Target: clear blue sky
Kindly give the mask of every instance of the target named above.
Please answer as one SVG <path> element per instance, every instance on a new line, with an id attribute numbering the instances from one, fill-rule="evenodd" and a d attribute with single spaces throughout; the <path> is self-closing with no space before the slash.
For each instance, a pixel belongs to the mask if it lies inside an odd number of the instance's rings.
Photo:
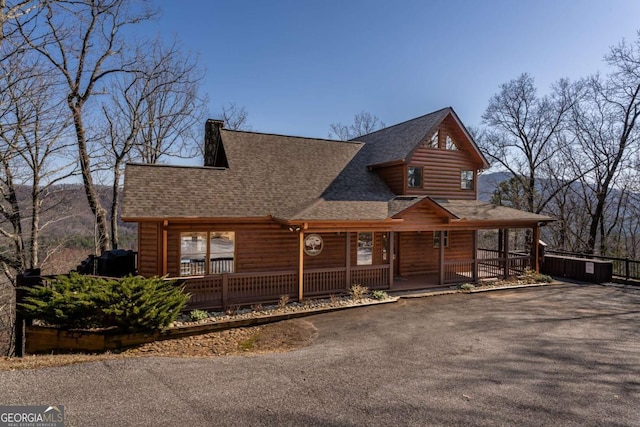
<path id="1" fill-rule="evenodd" d="M 640 0 L 489 0 L 357 1 L 312 0 L 268 1 L 156 0 L 161 10 L 160 18 L 142 28 L 150 35 L 176 36 L 185 48 L 199 54 L 200 64 L 207 70 L 202 89 L 210 96 L 209 117 L 215 117 L 222 103 L 234 102 L 248 110 L 251 128 L 257 131 L 327 138 L 330 122 L 352 122 L 354 114 L 364 110 L 378 115 L 388 126 L 447 106 L 452 106 L 466 125 L 478 125 L 490 97 L 498 91 L 499 85 L 525 72 L 533 74 L 541 91 L 545 92 L 551 83 L 562 77 L 574 79 L 606 69 L 601 57 L 624 38 L 633 41 L 640 26 Z"/>

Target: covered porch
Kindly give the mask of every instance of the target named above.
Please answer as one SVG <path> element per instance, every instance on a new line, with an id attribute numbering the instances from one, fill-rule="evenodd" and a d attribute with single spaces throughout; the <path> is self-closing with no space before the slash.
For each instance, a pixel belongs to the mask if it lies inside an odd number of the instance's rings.
<path id="1" fill-rule="evenodd" d="M 478 248 L 478 231 L 466 231 L 459 236 L 470 236 L 468 250 L 461 252 L 454 248 L 454 232 L 449 235 L 452 240 L 451 246 L 447 246 L 446 233 L 429 233 L 426 240 L 432 243 L 436 234 L 440 240 L 435 253 L 432 246 L 422 248 L 426 265 L 423 269 L 406 270 L 414 273 L 402 274 L 402 255 L 415 252 L 404 242 L 415 242 L 414 232 L 359 232 L 371 234 L 371 247 L 356 232 L 306 233 L 299 231 L 298 239 L 300 243 L 298 269 L 275 271 L 221 273 L 180 279 L 191 296 L 189 308 L 224 309 L 231 306 L 270 303 L 276 302 L 284 295 L 293 300 L 327 297 L 347 293 L 352 285 L 359 284 L 373 290 L 400 291 L 413 290 L 424 290 L 456 286 L 463 283 L 474 283 L 484 279 L 509 277 L 523 273 L 528 268 L 535 269 L 537 265 L 537 251 L 509 250 L 512 241 L 509 229 L 498 229 L 494 234 L 499 237 L 499 242 L 493 242 L 497 249 Z M 327 246 L 324 258 L 310 256 L 305 253 L 305 240 L 310 236 L 319 236 Z M 538 234 L 535 228 L 530 232 L 534 236 Z M 365 265 L 359 265 L 359 261 L 365 261 Z M 460 253 L 469 255 L 461 258 Z"/>

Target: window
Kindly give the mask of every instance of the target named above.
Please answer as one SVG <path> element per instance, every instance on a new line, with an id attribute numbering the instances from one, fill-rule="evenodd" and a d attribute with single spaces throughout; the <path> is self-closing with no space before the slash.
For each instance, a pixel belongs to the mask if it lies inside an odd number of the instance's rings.
<path id="1" fill-rule="evenodd" d="M 207 252 L 207 245 L 206 247 L 207 236 L 207 232 L 198 232 L 194 233 L 181 233 L 181 263 L 180 276 L 200 275 L 204 275 L 206 265 L 205 261 Z"/>
<path id="2" fill-rule="evenodd" d="M 445 149 L 450 150 L 456 150 L 458 149 L 456 145 L 453 141 L 451 137 L 448 135 L 446 135 L 445 144 Z"/>
<path id="3" fill-rule="evenodd" d="M 374 243 L 373 236 L 373 232 L 359 232 L 358 235 L 357 258 L 357 265 L 372 265 L 373 261 L 373 249 Z"/>
<path id="4" fill-rule="evenodd" d="M 389 242 L 389 233 L 383 233 L 382 236 L 382 260 L 386 262 L 387 260 L 388 262 Z"/>
<path id="5" fill-rule="evenodd" d="M 414 188 L 418 188 L 422 187 L 422 168 L 418 167 L 408 166 L 408 187 Z"/>
<path id="6" fill-rule="evenodd" d="M 228 273 L 233 273 L 235 268 L 235 232 L 190 232 L 188 233 L 181 233 L 180 270 L 180 276 L 186 276 Z"/>
<path id="7" fill-rule="evenodd" d="M 433 247 L 435 248 L 439 248 L 440 246 L 440 236 L 441 232 L 439 231 L 434 231 L 433 236 Z M 448 235 L 448 231 L 444 231 L 443 238 L 444 248 L 448 247 L 448 240 L 449 236 Z"/>
<path id="8" fill-rule="evenodd" d="M 233 273 L 234 271 L 235 236 L 235 232 L 210 232 L 209 259 L 210 261 L 208 274 Z"/>
<path id="9" fill-rule="evenodd" d="M 473 190 L 474 188 L 474 171 L 470 170 L 465 170 L 461 171 L 461 189 L 468 190 Z"/>
<path id="10" fill-rule="evenodd" d="M 425 147 L 430 148 L 438 148 L 438 139 L 439 133 L 437 130 L 432 137 L 426 141 L 425 142 Z"/>

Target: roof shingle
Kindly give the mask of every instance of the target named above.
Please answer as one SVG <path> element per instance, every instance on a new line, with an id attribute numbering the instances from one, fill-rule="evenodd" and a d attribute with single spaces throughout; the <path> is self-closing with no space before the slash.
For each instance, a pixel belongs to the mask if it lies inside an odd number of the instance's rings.
<path id="1" fill-rule="evenodd" d="M 451 108 L 447 108 L 365 135 L 349 142 L 238 131 L 221 129 L 220 134 L 229 168 L 129 164 L 126 166 L 122 218 L 128 220 L 171 218 L 226 218 L 273 217 L 284 220 L 321 221 L 387 220 L 425 200 L 426 196 L 396 196 L 375 171 L 370 170 L 369 166 L 405 160 L 422 141 L 435 130 L 448 115 L 455 114 Z M 549 221 L 553 218 L 472 200 L 428 199 L 428 203 L 456 221 Z"/>
<path id="2" fill-rule="evenodd" d="M 125 173 L 124 196 L 122 217 L 126 219 L 145 218 L 247 217 L 262 217 L 270 215 L 283 218 L 290 217 L 316 200 L 362 147 L 362 143 L 336 141 L 224 130 L 221 135 L 229 164 L 229 169 L 197 167 L 128 164 Z"/>

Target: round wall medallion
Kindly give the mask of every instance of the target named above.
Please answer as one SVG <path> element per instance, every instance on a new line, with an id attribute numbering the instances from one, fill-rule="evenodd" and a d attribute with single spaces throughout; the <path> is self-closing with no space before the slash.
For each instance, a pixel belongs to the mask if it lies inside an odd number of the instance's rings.
<path id="1" fill-rule="evenodd" d="M 321 236 L 317 234 L 310 234 L 305 237 L 304 242 L 304 251 L 307 255 L 312 256 L 317 256 L 322 252 L 323 248 L 323 240 Z"/>

